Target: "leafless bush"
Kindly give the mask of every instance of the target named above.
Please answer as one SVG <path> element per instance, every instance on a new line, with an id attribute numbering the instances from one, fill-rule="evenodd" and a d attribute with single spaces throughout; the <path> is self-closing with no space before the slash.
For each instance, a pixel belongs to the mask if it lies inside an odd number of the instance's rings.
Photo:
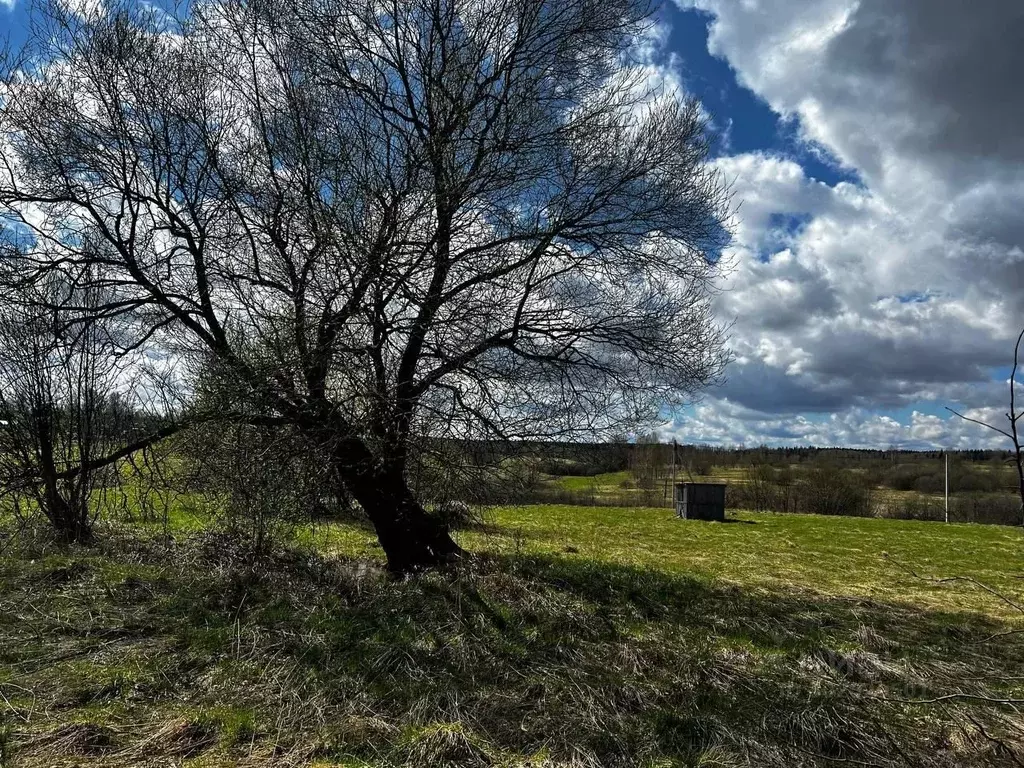
<path id="1" fill-rule="evenodd" d="M 232 423 L 203 425 L 183 434 L 180 444 L 188 467 L 182 475 L 203 489 L 206 512 L 255 556 L 265 554 L 274 542 L 293 530 L 296 526 L 321 516 L 342 514 L 347 508 L 345 498 L 330 462 L 310 448 L 309 444 L 292 430 Z"/>
<path id="2" fill-rule="evenodd" d="M 871 513 L 869 489 L 865 487 L 863 480 L 850 471 L 833 468 L 816 468 L 810 472 L 798 487 L 798 505 L 799 511 L 815 514 L 850 516 L 867 516 Z"/>
<path id="3" fill-rule="evenodd" d="M 814 468 L 808 471 L 793 473 L 786 469 L 756 463 L 748 468 L 744 481 L 727 486 L 726 501 L 728 508 L 785 513 L 799 512 L 813 514 L 866 516 L 871 514 L 870 493 L 863 478 L 851 471 L 833 468 Z"/>
<path id="4" fill-rule="evenodd" d="M 116 463 L 108 458 L 132 440 L 139 414 L 134 410 L 135 401 L 124 395 L 132 392 L 120 364 L 114 326 L 88 314 L 99 303 L 98 290 L 79 290 L 53 274 L 31 284 L 16 285 L 9 279 L 6 252 L 0 270 L 0 465 L 0 497 L 18 519 L 41 513 L 61 539 L 83 543 L 91 537 L 93 522 L 107 492 L 115 490 L 122 479 Z"/>
<path id="5" fill-rule="evenodd" d="M 757 511 L 788 512 L 793 511 L 793 500 L 788 483 L 781 483 L 779 470 L 767 464 L 755 464 L 750 467 L 746 474 L 746 482 L 738 487 L 744 497 L 745 507 Z"/>
<path id="6" fill-rule="evenodd" d="M 893 519 L 942 521 L 945 516 L 943 501 L 923 496 L 909 495 L 894 499 L 890 498 L 879 501 L 872 506 L 875 516 Z"/>
<path id="7" fill-rule="evenodd" d="M 661 444 L 657 433 L 646 434 L 638 437 L 630 455 L 629 467 L 640 491 L 652 492 L 656 489 L 660 482 L 666 478 L 671 461 L 671 446 Z"/>
<path id="8" fill-rule="evenodd" d="M 1022 525 L 1020 499 L 1008 493 L 967 493 L 951 497 L 949 519 L 953 522 L 963 522 L 1006 525 Z"/>

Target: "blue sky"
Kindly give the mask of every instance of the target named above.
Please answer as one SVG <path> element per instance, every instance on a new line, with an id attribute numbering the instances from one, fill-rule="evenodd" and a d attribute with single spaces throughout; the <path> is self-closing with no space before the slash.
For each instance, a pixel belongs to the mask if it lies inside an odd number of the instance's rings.
<path id="1" fill-rule="evenodd" d="M 701 402 L 676 414 L 663 432 L 681 440 L 714 443 L 942 447 L 1002 446 L 999 437 L 950 416 L 947 405 L 984 419 L 1001 419 L 1015 335 L 1024 319 L 1024 230 L 1008 211 L 1024 209 L 1024 148 L 1005 120 L 1024 115 L 1024 94 L 1013 82 L 1023 63 L 1018 42 L 1024 34 L 1022 3 L 994 2 L 970 9 L 951 0 L 751 0 L 678 0 L 662 10 L 662 64 L 707 110 L 718 138 L 716 163 L 732 184 L 739 205 L 731 271 L 718 304 L 719 317 L 732 324 L 731 345 L 736 356 L 723 386 L 708 391 Z"/>
<path id="2" fill-rule="evenodd" d="M 1002 446 L 998 437 L 949 416 L 947 405 L 984 419 L 1002 419 L 1013 342 L 1024 320 L 1024 90 L 1018 83 L 1024 65 L 1024 3 L 1014 0 L 971 4 L 947 0 L 672 0 L 660 13 L 654 62 L 665 78 L 702 102 L 715 132 L 715 164 L 732 186 L 738 207 L 734 241 L 725 255 L 730 266 L 715 307 L 721 320 L 731 325 L 730 343 L 735 359 L 723 384 L 668 420 L 662 435 L 686 441 L 725 444 L 801 444 L 928 448 Z M 0 0 L 0 36 L 17 45 L 25 31 L 27 0 Z"/>
<path id="3" fill-rule="evenodd" d="M 722 154 L 735 154 L 749 152 L 767 152 L 790 157 L 800 163 L 810 176 L 833 186 L 840 181 L 857 181 L 852 169 L 843 169 L 835 159 L 817 154 L 801 139 L 795 122 L 785 120 L 757 95 L 737 82 L 736 74 L 726 60 L 712 55 L 708 49 L 709 25 L 714 22 L 713 14 L 690 8 L 684 10 L 670 3 L 663 10 L 663 20 L 669 30 L 666 49 L 679 57 L 679 72 L 685 88 L 698 98 L 711 116 L 718 139 L 717 151 Z"/>
<path id="4" fill-rule="evenodd" d="M 27 11 L 27 3 L 17 0 L 0 0 L 0 40 L 17 46 L 24 40 Z"/>

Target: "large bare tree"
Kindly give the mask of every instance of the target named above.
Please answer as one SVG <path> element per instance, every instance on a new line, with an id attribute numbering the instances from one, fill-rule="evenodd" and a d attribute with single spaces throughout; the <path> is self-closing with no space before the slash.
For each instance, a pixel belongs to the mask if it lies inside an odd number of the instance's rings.
<path id="1" fill-rule="evenodd" d="M 128 5 L 70 12 L 66 3 L 37 7 L 30 50 L 9 64 L 0 116 L 0 147 L 7 170 L 0 186 L 4 215 L 32 237 L 19 256 L 24 273 L 62 272 L 74 284 L 94 283 L 110 298 L 97 312 L 126 319 L 137 344 L 164 350 L 182 370 L 217 374 L 223 412 L 286 422 L 319 446 L 372 521 L 393 571 L 404 572 L 449 561 L 460 554 L 445 528 L 425 513 L 405 482 L 410 441 L 420 437 L 546 437 L 593 435 L 652 419 L 662 407 L 684 401 L 717 376 L 724 361 L 721 331 L 711 316 L 710 300 L 729 213 L 727 192 L 710 165 L 701 110 L 660 86 L 657 70 L 636 53 L 657 9 L 632 0 L 222 0 L 194 5 L 178 19 Z"/>

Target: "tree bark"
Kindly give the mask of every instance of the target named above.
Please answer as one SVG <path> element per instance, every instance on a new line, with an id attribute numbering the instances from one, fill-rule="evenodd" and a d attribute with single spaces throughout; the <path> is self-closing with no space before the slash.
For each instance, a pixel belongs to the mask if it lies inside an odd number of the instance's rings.
<path id="1" fill-rule="evenodd" d="M 387 557 L 388 570 L 397 575 L 404 575 L 454 563 L 464 552 L 452 538 L 446 525 L 440 520 L 428 514 L 411 492 L 401 472 L 358 472 L 349 467 L 343 474 L 346 485 L 353 496 L 360 504 L 373 525 L 379 541 Z"/>
<path id="2" fill-rule="evenodd" d="M 65 543 L 86 544 L 92 540 L 92 531 L 87 510 L 77 508 L 74 504 L 67 501 L 58 494 L 51 496 L 47 493 L 47 515 L 58 537 Z"/>
<path id="3" fill-rule="evenodd" d="M 359 503 L 371 522 L 387 558 L 388 570 L 396 575 L 404 575 L 455 563 L 465 553 L 451 537 L 447 524 L 426 512 L 408 486 L 401 461 L 390 461 L 375 456 L 358 437 L 334 440 L 330 454 L 339 477 L 352 497 Z"/>
<path id="4" fill-rule="evenodd" d="M 38 442 L 37 447 L 42 487 L 41 493 L 37 497 L 40 507 L 60 539 L 66 543 L 84 544 L 91 540 L 92 532 L 87 508 L 79 505 L 73 497 L 69 499 L 61 491 L 57 467 L 52 409 L 48 406 L 35 409 L 34 422 Z"/>

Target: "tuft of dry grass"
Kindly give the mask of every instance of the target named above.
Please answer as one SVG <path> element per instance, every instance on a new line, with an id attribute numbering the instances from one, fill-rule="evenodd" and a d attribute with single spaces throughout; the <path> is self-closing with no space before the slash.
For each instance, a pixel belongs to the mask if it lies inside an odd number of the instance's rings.
<path id="1" fill-rule="evenodd" d="M 93 723 L 68 723 L 54 728 L 25 740 L 24 747 L 27 751 L 68 756 L 83 756 L 100 755 L 111 751 L 115 742 L 115 731 L 108 727 Z"/>
<path id="2" fill-rule="evenodd" d="M 120 756 L 138 759 L 145 759 L 153 755 L 158 755 L 174 758 L 193 758 L 216 744 L 218 739 L 216 730 L 208 723 L 179 719 L 172 719 L 158 727 L 137 741 L 128 749 L 123 752 Z"/>
<path id="3" fill-rule="evenodd" d="M 435 766 L 439 768 L 489 768 L 495 762 L 483 747 L 478 744 L 478 740 L 468 734 L 461 723 L 455 723 L 436 723 L 415 730 L 409 739 L 406 762 L 412 768 L 423 766 Z"/>

